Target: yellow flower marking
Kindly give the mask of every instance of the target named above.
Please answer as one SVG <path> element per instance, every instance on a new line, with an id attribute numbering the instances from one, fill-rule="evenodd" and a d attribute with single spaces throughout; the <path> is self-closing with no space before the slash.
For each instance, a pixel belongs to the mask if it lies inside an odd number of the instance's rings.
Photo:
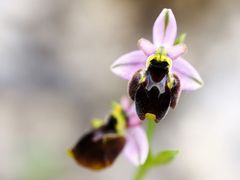
<path id="1" fill-rule="evenodd" d="M 155 121 L 156 119 L 156 115 L 155 115 L 151 113 L 146 113 L 145 115 L 145 119 Z"/>
<path id="2" fill-rule="evenodd" d="M 120 104 L 115 102 L 113 104 L 113 108 L 112 115 L 115 119 L 116 117 L 117 122 L 116 127 L 117 132 L 119 135 L 123 135 L 126 127 L 126 120 L 124 115 L 123 114 L 123 110 Z"/>
<path id="3" fill-rule="evenodd" d="M 72 150 L 68 149 L 66 151 L 67 155 L 71 158 L 74 158 L 74 154 L 73 154 Z"/>
<path id="4" fill-rule="evenodd" d="M 97 129 L 103 126 L 105 123 L 103 120 L 99 119 L 93 119 L 91 122 L 92 127 L 95 129 Z"/>
<path id="5" fill-rule="evenodd" d="M 167 85 L 169 89 L 172 89 L 174 85 L 174 78 L 172 74 L 170 73 L 168 73 L 168 78 Z"/>

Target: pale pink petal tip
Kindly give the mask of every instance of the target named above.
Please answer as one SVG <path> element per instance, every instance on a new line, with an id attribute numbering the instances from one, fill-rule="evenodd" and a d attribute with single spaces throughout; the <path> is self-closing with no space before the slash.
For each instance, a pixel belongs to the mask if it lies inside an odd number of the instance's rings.
<path id="1" fill-rule="evenodd" d="M 157 18 L 154 24 L 153 29 L 153 41 L 154 45 L 158 47 L 162 46 L 165 47 L 169 47 L 173 45 L 175 41 L 177 33 L 177 26 L 175 17 L 171 9 L 163 9 L 159 16 Z"/>
<path id="2" fill-rule="evenodd" d="M 195 90 L 196 90 L 202 87 L 204 83 L 201 77 L 195 68 L 188 62 L 184 59 L 180 57 L 174 61 L 173 62 L 173 66 L 172 71 L 180 78 L 182 90 L 190 91 Z"/>
<path id="3" fill-rule="evenodd" d="M 120 101 L 120 103 L 124 111 L 127 111 L 125 112 L 129 111 L 129 110 L 131 106 L 131 104 L 129 98 L 127 96 L 123 96 Z"/>
<path id="4" fill-rule="evenodd" d="M 168 54 L 171 59 L 174 60 L 176 59 L 187 52 L 187 46 L 184 44 L 178 44 L 180 45 L 176 45 L 168 48 L 167 51 Z"/>
<path id="5" fill-rule="evenodd" d="M 156 49 L 156 47 L 149 41 L 146 39 L 142 38 L 138 40 L 138 48 L 144 52 L 146 56 L 149 56 L 155 53 Z"/>
<path id="6" fill-rule="evenodd" d="M 133 51 L 129 53 L 123 55 L 114 62 L 111 67 L 111 71 L 117 75 L 125 79 L 130 80 L 135 72 L 140 69 L 144 68 L 147 57 L 146 56 L 142 51 L 138 50 L 137 51 Z"/>

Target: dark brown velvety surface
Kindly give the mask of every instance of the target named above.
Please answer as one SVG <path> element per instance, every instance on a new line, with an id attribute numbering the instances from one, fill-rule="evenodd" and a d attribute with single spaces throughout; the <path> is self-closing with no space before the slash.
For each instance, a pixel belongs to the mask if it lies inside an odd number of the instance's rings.
<path id="1" fill-rule="evenodd" d="M 121 136 L 118 136 L 114 134 L 103 135 L 101 138 L 96 141 L 94 141 L 94 137 L 97 133 L 101 133 L 101 130 L 94 130 L 84 136 L 83 136 L 72 150 L 73 155 L 76 161 L 81 165 L 88 168 L 95 170 L 100 170 L 105 168 L 109 166 L 114 162 L 117 157 L 121 152 L 125 144 L 125 138 Z"/>

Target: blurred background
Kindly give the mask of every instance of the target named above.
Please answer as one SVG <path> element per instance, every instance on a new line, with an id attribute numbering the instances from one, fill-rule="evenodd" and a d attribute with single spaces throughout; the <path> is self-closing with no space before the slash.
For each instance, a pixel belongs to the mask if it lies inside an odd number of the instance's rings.
<path id="1" fill-rule="evenodd" d="M 73 146 L 80 136 L 90 127 L 89 122 L 93 117 L 104 118 L 109 111 L 112 100 L 120 100 L 121 95 L 126 94 L 127 82 L 112 74 L 109 69 L 112 62 L 121 55 L 137 48 L 136 43 L 139 38 L 143 37 L 151 39 L 152 24 L 164 6 L 173 9 L 178 25 L 178 33 L 187 32 L 188 54 L 184 56 L 193 64 L 200 73 L 205 82 L 205 87 L 197 91 L 182 94 L 178 109 L 170 112 L 166 118 L 158 124 L 154 142 L 154 151 L 177 148 L 180 152 L 174 162 L 166 166 L 152 170 L 146 179 L 179 180 L 240 180 L 240 120 L 239 116 L 240 84 L 240 62 L 237 54 L 240 50 L 240 1 L 234 0 L 126 0 L 119 1 L 106 0 L 0 0 L 0 180 L 7 180 L 112 180 L 131 180 L 135 167 L 121 156 L 111 168 L 98 173 L 87 170 L 79 166 L 65 154 L 65 150 Z"/>

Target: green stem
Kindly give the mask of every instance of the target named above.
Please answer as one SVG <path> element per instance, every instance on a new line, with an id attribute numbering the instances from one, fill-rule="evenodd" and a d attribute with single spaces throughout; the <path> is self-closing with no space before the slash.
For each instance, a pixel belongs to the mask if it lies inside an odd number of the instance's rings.
<path id="1" fill-rule="evenodd" d="M 156 125 L 154 121 L 150 120 L 148 120 L 147 123 L 147 130 L 146 128 L 148 141 L 149 142 L 149 146 L 150 148 L 148 149 L 151 149 L 152 145 L 152 143 L 154 132 Z"/>
<path id="2" fill-rule="evenodd" d="M 143 179 L 146 175 L 148 170 L 147 166 L 143 165 L 141 166 L 139 166 L 136 172 L 135 177 L 134 179 L 137 180 L 143 180 Z"/>
<path id="3" fill-rule="evenodd" d="M 147 120 L 147 125 L 146 129 L 147 135 L 149 146 L 149 153 L 147 159 L 143 165 L 139 166 L 136 172 L 135 177 L 134 179 L 137 180 L 143 180 L 143 178 L 147 175 L 147 171 L 148 172 L 150 168 L 149 163 L 151 162 L 152 156 L 152 150 L 151 152 L 152 143 L 154 132 L 156 126 L 154 121 L 150 120 Z"/>

